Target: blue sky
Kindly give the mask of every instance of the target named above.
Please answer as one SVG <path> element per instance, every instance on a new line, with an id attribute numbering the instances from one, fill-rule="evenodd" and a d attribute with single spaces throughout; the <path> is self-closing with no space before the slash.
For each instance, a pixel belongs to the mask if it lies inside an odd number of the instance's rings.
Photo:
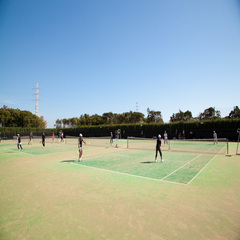
<path id="1" fill-rule="evenodd" d="M 0 79 L 1 83 L 0 100 L 0 108 L 4 105 L 13 108 L 35 112 L 35 93 L 36 81 L 39 81 L 39 115 L 43 116 L 48 123 L 48 127 L 53 127 L 57 119 L 77 117 L 86 113 L 90 115 L 97 114 L 101 115 L 107 112 L 119 113 L 135 111 L 138 101 L 138 110 L 147 116 L 147 108 L 157 111 L 161 111 L 164 121 L 168 122 L 173 113 L 190 110 L 195 118 L 208 107 L 214 107 L 221 112 L 221 116 L 225 117 L 236 105 L 240 106 L 240 1 L 234 0 L 101 0 L 41 0 L 37 1 L 27 0 L 0 0 Z"/>

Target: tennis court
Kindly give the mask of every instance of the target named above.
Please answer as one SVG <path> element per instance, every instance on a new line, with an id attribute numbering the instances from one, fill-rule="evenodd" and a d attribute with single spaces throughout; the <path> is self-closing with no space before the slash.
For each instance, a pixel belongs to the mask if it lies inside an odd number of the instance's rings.
<path id="1" fill-rule="evenodd" d="M 86 161 L 79 163 L 74 163 L 82 166 L 89 167 L 107 171 L 111 171 L 117 174 L 126 174 L 137 177 L 147 178 L 160 181 L 167 181 L 175 183 L 189 184 L 207 165 L 214 158 L 215 154 L 224 154 L 227 149 L 227 145 L 226 140 L 215 145 L 210 141 L 172 141 L 168 141 L 168 144 L 161 146 L 164 153 L 164 164 L 160 163 L 160 159 L 158 159 L 158 163 L 155 162 L 155 144 L 156 140 L 152 139 L 140 139 L 134 138 L 115 140 L 114 144 L 110 145 L 108 138 L 86 138 L 87 146 L 111 148 L 117 146 L 119 147 L 104 155 L 100 156 L 98 155 L 90 157 L 86 156 Z M 77 140 L 76 138 L 68 138 L 66 142 L 68 144 L 76 144 Z"/>
<path id="2" fill-rule="evenodd" d="M 239 177 L 240 163 L 239 156 L 235 155 L 229 157 L 224 154 L 227 148 L 225 143 L 220 143 L 216 146 L 209 142 L 202 143 L 184 142 L 171 142 L 171 150 L 168 145 L 162 146 L 164 163 L 155 162 L 155 140 L 136 140 L 130 143 L 126 140 L 119 140 L 111 146 L 108 139 L 84 139 L 88 144 L 83 146 L 83 161 L 78 163 L 78 152 L 76 139 L 72 138 L 63 143 L 57 142 L 53 143 L 49 138 L 44 149 L 39 140 L 35 140 L 32 145 L 28 145 L 26 140 L 23 144 L 23 151 L 19 152 L 14 141 L 3 141 L 0 145 L 0 239 L 7 239 L 239 239 L 240 225 L 239 212 L 235 209 L 240 209 Z M 228 145 L 230 151 L 234 152 L 236 144 Z"/>
<path id="3" fill-rule="evenodd" d="M 190 183 L 197 174 L 213 159 L 214 155 L 181 154 L 173 152 L 168 152 L 164 153 L 164 163 L 155 163 L 154 155 L 155 153 L 144 150 L 141 150 L 141 152 L 134 150 L 126 150 L 124 151 L 116 151 L 105 156 L 94 156 L 83 161 L 75 164 L 82 166 L 95 168 L 103 170 L 115 172 L 117 174 L 126 174 L 130 175 L 134 177 L 140 177 L 147 178 L 160 181 L 168 181 L 174 183 L 181 183 L 186 184 Z"/>

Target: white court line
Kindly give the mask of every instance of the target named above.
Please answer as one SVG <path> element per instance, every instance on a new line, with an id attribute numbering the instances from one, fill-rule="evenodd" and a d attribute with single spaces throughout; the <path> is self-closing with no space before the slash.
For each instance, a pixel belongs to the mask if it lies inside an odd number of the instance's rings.
<path id="1" fill-rule="evenodd" d="M 103 171 L 114 173 L 129 176 L 134 177 L 151 180 L 158 181 L 166 182 L 175 184 L 184 185 L 188 185 L 204 170 L 208 165 L 217 155 L 214 156 L 199 172 L 187 183 L 182 183 L 170 181 L 164 180 L 166 178 L 173 174 L 179 170 L 193 161 L 194 161 L 201 156 L 203 155 L 201 154 L 186 163 L 177 169 L 175 170 L 171 173 L 161 179 L 156 179 L 142 176 L 119 172 L 111 170 L 89 166 L 83 165 L 76 163 L 70 163 L 80 166 L 90 168 Z"/>
<path id="2" fill-rule="evenodd" d="M 217 153 L 221 153 L 221 151 L 226 147 L 225 144 L 222 148 L 217 151 Z M 217 146 L 219 144 L 213 144 L 213 146 L 208 150 L 210 150 Z"/>
<path id="3" fill-rule="evenodd" d="M 36 156 L 36 154 L 28 153 L 27 153 L 23 151 L 19 153 L 24 153 L 24 154 Z"/>
<path id="4" fill-rule="evenodd" d="M 16 150 L 8 149 L 5 148 L 4 150 L 13 152 L 17 154 L 19 153 L 23 153 L 28 155 L 32 155 L 37 156 L 35 154 L 29 153 L 25 153 L 27 152 L 17 150 L 16 152 Z"/>
<path id="5" fill-rule="evenodd" d="M 217 155 L 216 155 L 211 158 L 213 159 L 210 159 L 210 160 L 198 173 L 186 184 L 188 185 L 202 172 L 210 163 Z"/>
<path id="6" fill-rule="evenodd" d="M 198 155 L 198 156 L 189 161 L 188 162 L 177 169 L 175 170 L 171 173 L 161 179 L 162 180 L 168 177 L 182 168 L 187 165 L 201 156 L 203 155 Z"/>
<path id="7" fill-rule="evenodd" d="M 222 151 L 222 149 L 226 148 L 224 147 L 228 148 L 226 146 L 221 147 L 223 148 L 218 151 L 218 152 Z M 226 151 L 225 152 L 226 154 Z"/>
<path id="8" fill-rule="evenodd" d="M 76 163 L 69 163 L 72 164 L 77 165 L 82 167 L 91 168 L 97 170 L 104 171 L 112 173 L 124 175 L 134 177 L 145 179 L 161 182 L 166 182 L 175 184 L 184 185 L 188 185 L 184 183 L 173 182 L 171 181 L 167 181 L 162 179 L 156 179 L 142 176 L 138 175 L 136 175 L 125 173 L 115 171 L 111 170 L 104 169 L 90 166 L 83 165 Z M 65 163 L 67 163 L 66 161 Z"/>

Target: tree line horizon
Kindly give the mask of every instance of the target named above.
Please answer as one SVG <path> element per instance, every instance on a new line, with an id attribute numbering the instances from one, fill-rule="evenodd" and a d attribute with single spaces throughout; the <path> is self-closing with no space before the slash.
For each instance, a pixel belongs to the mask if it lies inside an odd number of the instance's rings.
<path id="1" fill-rule="evenodd" d="M 96 114 L 92 115 L 86 114 L 82 114 L 78 119 L 77 117 L 69 118 L 57 119 L 55 126 L 57 128 L 76 127 L 84 125 L 96 126 L 101 125 L 125 124 L 148 123 L 155 123 L 164 124 L 162 116 L 161 111 L 150 110 L 148 107 L 146 118 L 143 113 L 130 111 L 121 114 L 111 113 L 113 112 L 103 113 L 102 116 Z M 0 127 L 18 127 L 47 128 L 47 122 L 45 121 L 43 116 L 39 117 L 29 111 L 23 111 L 19 109 L 15 109 L 9 108 L 4 105 L 3 108 L 0 108 Z M 193 117 L 190 110 L 184 112 L 180 110 L 178 113 L 173 113 L 170 119 L 170 123 L 179 122 L 183 121 L 184 122 L 210 120 L 229 119 L 233 119 L 240 118 L 240 110 L 238 106 L 235 106 L 228 116 L 222 118 L 219 110 L 215 110 L 214 106 L 206 109 L 196 117 Z"/>
<path id="2" fill-rule="evenodd" d="M 45 121 L 43 116 L 41 116 L 39 117 L 29 111 L 17 109 L 9 108 L 5 105 L 4 104 L 2 108 L 0 108 L 0 127 L 14 127 L 33 128 L 46 128 L 47 126 L 47 122 Z"/>
<path id="3" fill-rule="evenodd" d="M 131 111 L 120 114 L 110 112 L 101 114 L 102 116 L 95 114 L 90 116 L 89 114 L 82 114 L 78 119 L 77 117 L 69 118 L 57 119 L 55 124 L 56 128 L 76 127 L 83 125 L 91 125 L 95 126 L 100 125 L 125 124 L 146 123 L 164 123 L 162 116 L 161 111 L 155 111 L 148 108 L 147 111 L 147 118 L 143 113 L 137 112 L 133 112 Z M 234 106 L 232 111 L 230 111 L 229 115 L 222 118 L 219 110 L 215 110 L 213 106 L 206 109 L 196 117 L 192 117 L 192 112 L 188 110 L 184 112 L 180 110 L 178 113 L 173 113 L 169 121 L 171 123 L 185 121 L 183 122 L 197 121 L 208 120 L 231 119 L 235 119 L 240 118 L 240 110 L 238 106 Z"/>

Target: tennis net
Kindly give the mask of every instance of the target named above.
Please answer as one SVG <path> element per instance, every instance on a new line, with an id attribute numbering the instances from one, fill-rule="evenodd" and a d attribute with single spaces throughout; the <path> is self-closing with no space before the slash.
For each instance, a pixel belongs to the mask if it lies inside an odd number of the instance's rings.
<path id="1" fill-rule="evenodd" d="M 127 140 L 125 139 L 113 139 L 113 142 L 109 141 L 111 140 L 110 136 L 105 136 L 107 137 L 83 137 L 83 139 L 86 143 L 87 145 L 91 146 L 108 147 L 119 147 L 126 148 L 127 146 Z M 66 136 L 65 141 L 65 143 L 70 144 L 78 144 L 78 138 L 80 137 L 74 136 Z"/>
<path id="2" fill-rule="evenodd" d="M 167 151 L 188 152 L 196 153 L 217 154 L 228 154 L 228 140 L 225 138 L 220 138 L 222 139 L 218 139 L 218 143 L 214 144 L 214 139 L 197 139 L 185 140 L 187 139 L 179 140 L 168 140 L 166 141 L 162 140 L 162 144 L 161 149 L 163 151 Z M 156 139 L 139 138 L 135 137 L 128 137 L 127 140 L 127 148 L 132 149 L 144 149 L 155 150 L 156 146 Z"/>

